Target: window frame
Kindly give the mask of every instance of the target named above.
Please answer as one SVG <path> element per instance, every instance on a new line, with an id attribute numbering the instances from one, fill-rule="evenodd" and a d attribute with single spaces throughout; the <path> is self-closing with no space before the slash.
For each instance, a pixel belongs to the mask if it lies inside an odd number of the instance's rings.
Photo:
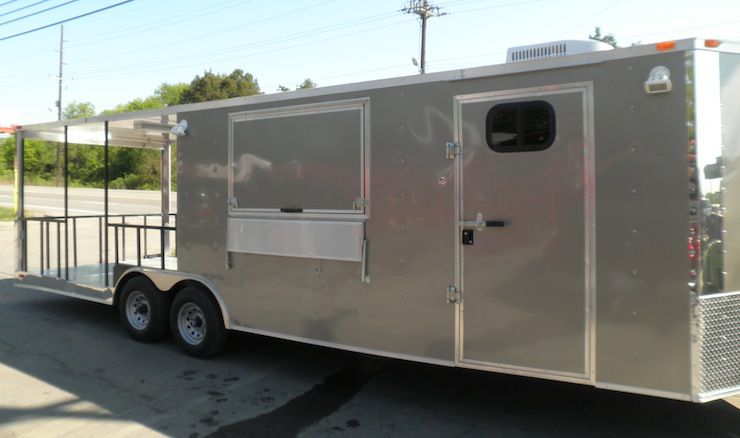
<path id="1" fill-rule="evenodd" d="M 486 131 L 485 135 L 487 144 L 492 151 L 499 153 L 533 152 L 545 150 L 551 147 L 555 141 L 557 133 L 555 110 L 552 104 L 546 101 L 546 100 L 513 101 L 498 103 L 492 106 L 487 113 L 486 117 L 485 126 Z M 540 105 L 547 110 L 550 129 L 550 134 L 546 142 L 540 143 L 525 143 L 525 135 L 523 119 L 523 113 L 526 108 L 535 105 Z M 517 145 L 505 145 L 497 144 L 493 139 L 493 123 L 494 113 L 504 108 L 514 107 L 516 114 L 516 133 Z"/>

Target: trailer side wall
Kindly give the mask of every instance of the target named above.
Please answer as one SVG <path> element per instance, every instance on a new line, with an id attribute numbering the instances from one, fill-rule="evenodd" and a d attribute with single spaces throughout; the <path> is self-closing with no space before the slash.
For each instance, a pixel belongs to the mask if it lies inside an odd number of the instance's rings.
<path id="1" fill-rule="evenodd" d="M 181 270 L 206 276 L 218 286 L 228 306 L 233 325 L 247 330 L 451 364 L 455 359 L 455 306 L 445 302 L 445 287 L 455 282 L 454 162 L 445 158 L 444 145 L 453 138 L 453 100 L 457 95 L 592 81 L 594 85 L 594 115 L 596 163 L 596 314 L 594 326 L 595 383 L 613 388 L 679 397 L 690 392 L 689 294 L 686 277 L 687 179 L 688 157 L 686 59 L 683 51 L 578 66 L 448 82 L 424 83 L 235 107 L 179 113 L 191 125 L 190 135 L 179 140 L 179 191 L 178 256 Z M 226 269 L 228 114 L 247 110 L 369 97 L 370 127 L 370 215 L 365 225 L 369 246 L 369 284 L 361 283 L 361 263 L 232 253 L 230 270 Z M 647 95 L 642 87 L 652 67 L 666 65 L 674 78 L 674 90 L 668 94 Z M 521 348 L 539 349 L 537 344 Z"/>

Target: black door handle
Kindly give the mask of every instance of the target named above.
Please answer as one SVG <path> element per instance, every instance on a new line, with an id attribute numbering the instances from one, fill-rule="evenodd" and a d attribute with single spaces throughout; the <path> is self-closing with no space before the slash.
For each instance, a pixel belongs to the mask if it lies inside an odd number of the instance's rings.
<path id="1" fill-rule="evenodd" d="M 504 227 L 508 225 L 508 221 L 496 220 L 498 221 L 485 221 L 485 226 L 488 227 Z"/>

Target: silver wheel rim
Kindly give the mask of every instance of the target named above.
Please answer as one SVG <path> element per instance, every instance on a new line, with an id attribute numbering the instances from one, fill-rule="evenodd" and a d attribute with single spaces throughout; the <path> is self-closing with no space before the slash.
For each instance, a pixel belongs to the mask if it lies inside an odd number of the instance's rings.
<path id="1" fill-rule="evenodd" d="M 144 330 L 149 324 L 151 319 L 150 304 L 145 295 L 139 291 L 133 291 L 128 297 L 126 301 L 126 314 L 129 325 L 139 331 Z"/>
<path id="2" fill-rule="evenodd" d="M 206 334 L 207 326 L 205 317 L 200 307 L 192 303 L 185 303 L 180 309 L 178 313 L 177 322 L 179 333 L 182 339 L 190 345 L 197 345 L 202 342 Z"/>

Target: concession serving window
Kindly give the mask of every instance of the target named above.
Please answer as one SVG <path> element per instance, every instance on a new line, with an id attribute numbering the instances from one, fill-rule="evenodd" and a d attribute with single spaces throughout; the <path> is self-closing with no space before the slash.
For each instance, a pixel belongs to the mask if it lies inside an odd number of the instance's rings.
<path id="1" fill-rule="evenodd" d="M 368 213 L 367 193 L 368 177 L 368 98 L 246 111 L 229 114 L 229 195 L 228 250 L 234 252 L 357 261 L 363 261 L 364 223 Z"/>

